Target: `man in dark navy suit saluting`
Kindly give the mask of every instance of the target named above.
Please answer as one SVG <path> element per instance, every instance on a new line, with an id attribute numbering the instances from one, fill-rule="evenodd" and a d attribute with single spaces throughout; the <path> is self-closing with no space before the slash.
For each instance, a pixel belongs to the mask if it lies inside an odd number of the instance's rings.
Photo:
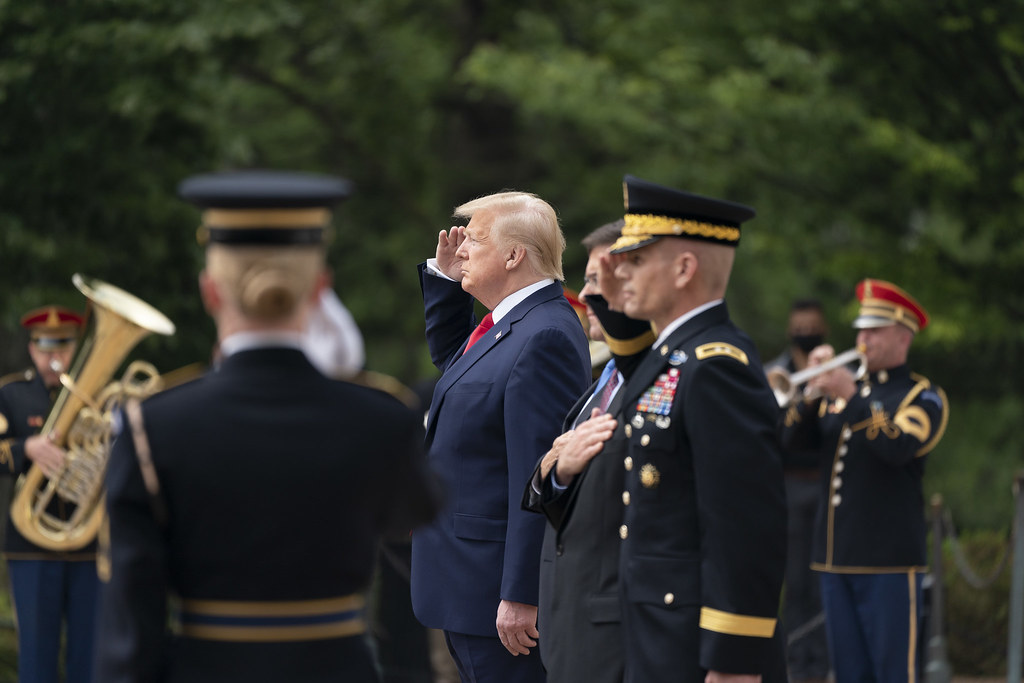
<path id="1" fill-rule="evenodd" d="M 530 193 L 503 192 L 474 200 L 455 209 L 455 216 L 469 219 L 468 225 L 440 231 L 435 258 L 420 266 L 428 342 L 433 362 L 443 373 L 435 389 L 427 420 L 428 459 L 447 485 L 448 505 L 435 522 L 413 534 L 412 593 L 415 615 L 428 627 L 442 629 L 463 681 L 537 682 L 546 680 L 539 656 L 533 650 L 540 636 L 536 626 L 539 555 L 545 518 L 520 509 L 521 494 L 534 466 L 560 432 L 564 415 L 589 385 L 591 374 L 588 346 L 580 321 L 563 294 L 561 257 L 565 244 L 553 207 Z M 477 326 L 474 314 L 474 299 L 490 311 Z"/>

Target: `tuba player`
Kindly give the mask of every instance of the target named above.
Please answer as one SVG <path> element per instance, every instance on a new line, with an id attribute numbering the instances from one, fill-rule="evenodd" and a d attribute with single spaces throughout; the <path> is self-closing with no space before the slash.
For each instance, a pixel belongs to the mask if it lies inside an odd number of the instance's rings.
<path id="1" fill-rule="evenodd" d="M 17 620 L 19 680 L 25 683 L 58 681 L 63 621 L 66 625 L 66 648 L 64 662 L 68 683 L 87 683 L 90 679 L 96 604 L 99 583 L 95 569 L 96 547 L 94 542 L 75 551 L 53 551 L 36 546 L 16 529 L 7 516 L 4 550 Z M 20 323 L 29 333 L 28 351 L 33 364 L 32 368 L 0 378 L 0 474 L 17 477 L 35 465 L 48 477 L 60 471 L 66 452 L 53 441 L 53 435 L 39 433 L 61 388 L 60 375 L 69 369 L 84 320 L 78 312 L 60 306 L 50 305 L 27 312 Z"/>
<path id="2" fill-rule="evenodd" d="M 216 324 L 221 358 L 217 369 L 190 383 L 125 406 L 125 425 L 113 448 L 107 478 L 109 518 L 109 579 L 102 592 L 96 665 L 97 678 L 107 683 L 137 681 L 378 681 L 378 674 L 367 639 L 364 606 L 380 535 L 430 520 L 437 508 L 436 482 L 425 473 L 420 419 L 390 395 L 360 385 L 326 378 L 310 363 L 302 349 L 308 313 L 326 283 L 323 239 L 331 208 L 347 194 L 347 182 L 328 176 L 279 172 L 240 172 L 192 177 L 180 185 L 180 195 L 203 209 L 201 233 L 208 246 L 199 284 L 203 303 Z"/>

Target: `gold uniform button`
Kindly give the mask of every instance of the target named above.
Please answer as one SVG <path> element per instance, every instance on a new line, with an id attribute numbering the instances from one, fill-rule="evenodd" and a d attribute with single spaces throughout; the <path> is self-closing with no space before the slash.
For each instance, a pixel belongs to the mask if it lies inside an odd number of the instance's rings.
<path id="1" fill-rule="evenodd" d="M 869 396 L 871 392 L 871 385 L 863 385 L 860 390 L 860 395 L 865 398 Z"/>
<path id="2" fill-rule="evenodd" d="M 624 460 L 624 466 L 626 471 L 631 471 L 633 466 L 633 461 L 631 457 L 627 456 Z"/>
<path id="3" fill-rule="evenodd" d="M 838 454 L 840 457 L 844 457 L 848 452 L 848 446 L 844 444 L 838 449 Z"/>
<path id="4" fill-rule="evenodd" d="M 668 354 L 669 350 L 668 346 L 663 344 L 659 351 L 662 356 L 664 356 Z"/>
<path id="5" fill-rule="evenodd" d="M 670 592 L 669 592 L 664 595 L 664 603 L 667 605 L 671 605 L 674 601 L 674 594 Z"/>
<path id="6" fill-rule="evenodd" d="M 838 461 L 835 465 L 834 470 L 837 474 L 842 472 L 844 470 L 845 466 L 844 462 L 840 461 Z"/>
<path id="7" fill-rule="evenodd" d="M 621 539 L 625 540 L 628 535 L 628 526 L 624 524 L 620 526 L 619 533 Z"/>
<path id="8" fill-rule="evenodd" d="M 649 434 L 645 434 L 641 437 L 640 442 L 641 446 L 647 446 L 650 442 L 650 436 Z"/>
<path id="9" fill-rule="evenodd" d="M 628 506 L 630 503 L 630 493 L 627 491 L 623 491 L 622 496 L 622 500 L 624 505 Z"/>
<path id="10" fill-rule="evenodd" d="M 842 439 L 845 441 L 849 441 L 852 437 L 852 430 L 848 427 L 843 430 L 842 435 Z"/>
<path id="11" fill-rule="evenodd" d="M 832 485 L 833 489 L 836 490 L 840 489 L 842 485 L 842 480 L 839 476 L 835 476 L 833 480 Z"/>
<path id="12" fill-rule="evenodd" d="M 840 505 L 842 498 L 840 494 L 837 493 L 832 496 L 831 502 L 834 508 Z"/>
<path id="13" fill-rule="evenodd" d="M 624 433 L 627 438 L 631 437 L 632 433 L 632 427 L 631 425 L 627 423 L 624 428 Z"/>

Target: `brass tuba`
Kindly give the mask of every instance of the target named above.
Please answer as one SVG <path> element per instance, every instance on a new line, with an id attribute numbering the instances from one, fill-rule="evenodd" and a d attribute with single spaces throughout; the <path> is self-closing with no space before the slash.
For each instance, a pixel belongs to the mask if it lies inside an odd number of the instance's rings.
<path id="1" fill-rule="evenodd" d="M 77 550 L 96 538 L 104 514 L 103 480 L 109 455 L 113 415 L 120 401 L 127 396 L 144 396 L 159 390 L 161 381 L 157 370 L 148 363 L 137 361 L 130 364 L 119 382 L 107 383 L 132 348 L 151 333 L 170 335 L 176 330 L 174 324 L 158 310 L 127 292 L 101 281 L 75 274 L 71 280 L 91 303 L 91 334 L 84 335 L 68 372 L 60 376 L 63 387 L 41 431 L 66 450 L 65 460 L 60 472 L 48 479 L 35 463 L 18 481 L 10 512 L 12 523 L 25 538 L 38 546 L 55 551 Z"/>

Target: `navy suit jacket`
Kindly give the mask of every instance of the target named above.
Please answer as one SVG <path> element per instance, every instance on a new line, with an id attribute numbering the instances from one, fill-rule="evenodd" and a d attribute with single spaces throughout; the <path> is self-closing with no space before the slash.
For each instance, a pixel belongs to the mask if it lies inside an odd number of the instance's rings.
<path id="1" fill-rule="evenodd" d="M 434 364 L 443 372 L 434 392 L 426 424 L 427 457 L 447 488 L 447 505 L 434 523 L 413 533 L 412 596 L 415 614 L 425 626 L 471 635 L 497 636 L 495 621 L 500 600 L 538 604 L 539 559 L 545 519 L 520 508 L 521 494 L 536 463 L 560 433 L 564 416 L 590 384 L 591 371 L 587 340 L 579 320 L 556 282 L 532 294 L 509 312 L 463 356 L 462 351 L 475 324 L 472 297 L 456 282 L 427 273 L 423 264 L 420 271 L 426 318 L 426 336 Z"/>

